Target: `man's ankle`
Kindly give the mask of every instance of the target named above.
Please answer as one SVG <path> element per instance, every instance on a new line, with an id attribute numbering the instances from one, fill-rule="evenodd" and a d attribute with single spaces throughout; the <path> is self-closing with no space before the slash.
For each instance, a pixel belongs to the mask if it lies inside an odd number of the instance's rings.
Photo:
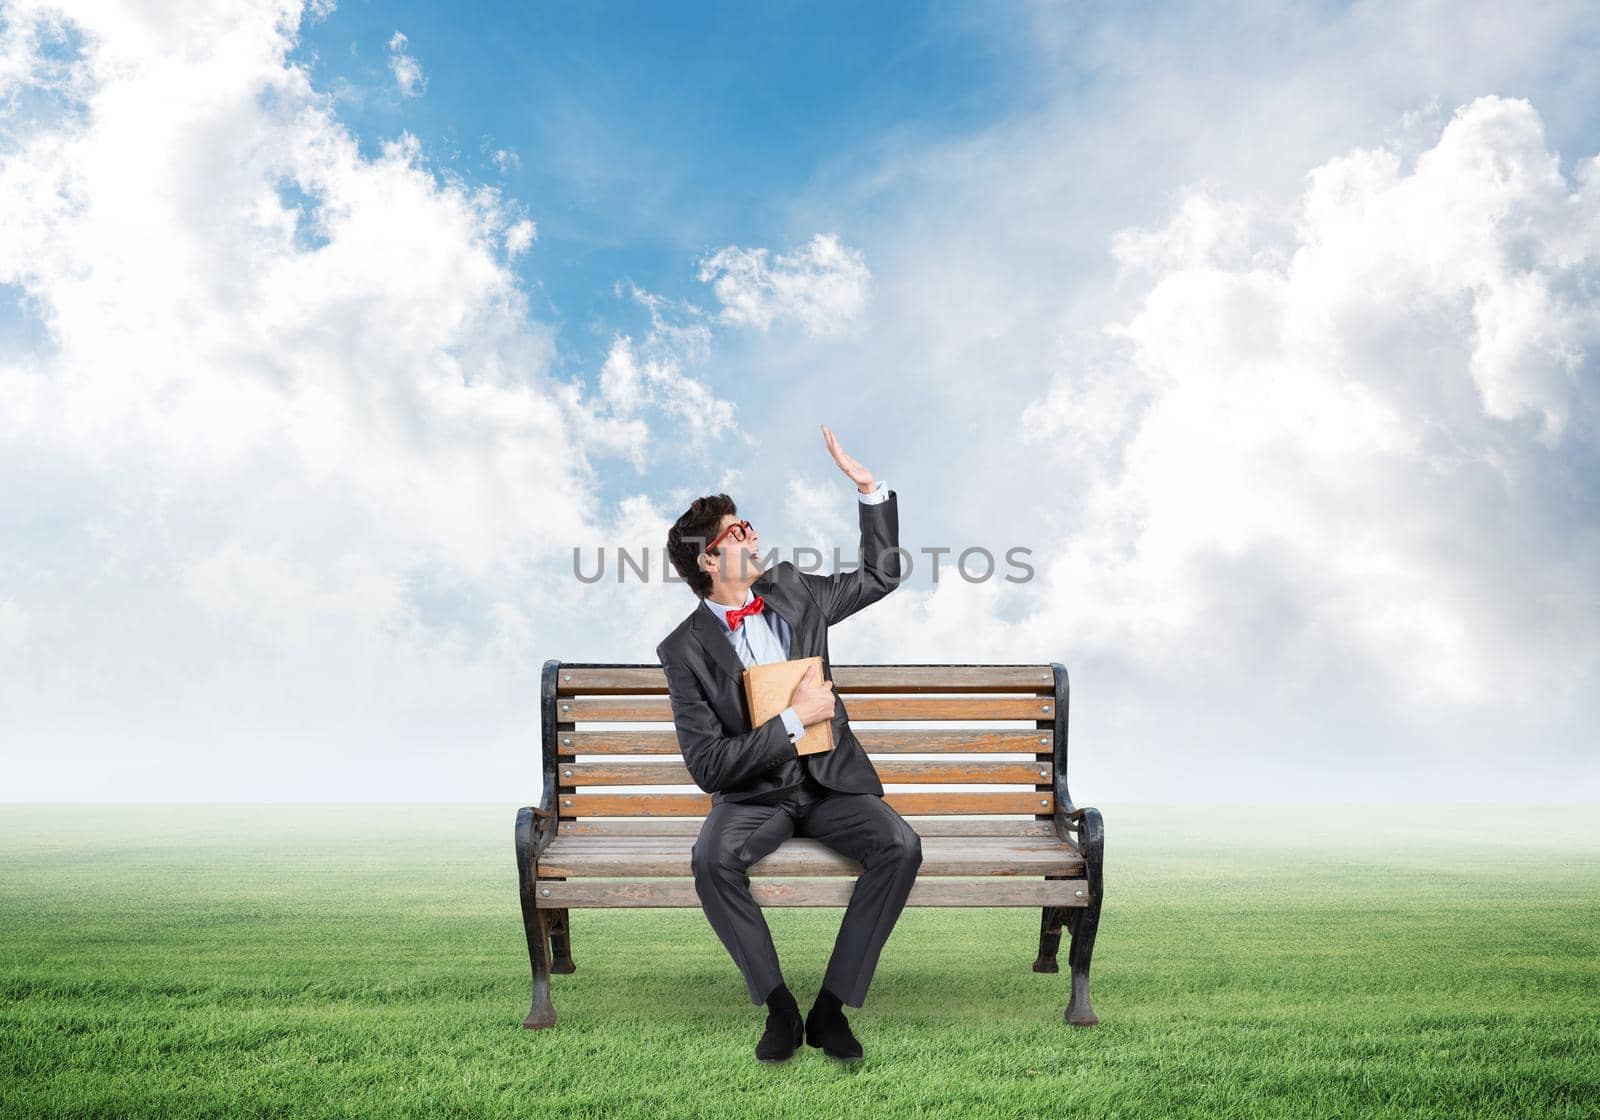
<path id="1" fill-rule="evenodd" d="M 823 985 L 819 990 L 813 1005 L 813 1010 L 825 1013 L 832 1013 L 842 1011 L 843 1000 L 827 987 Z"/>
<path id="2" fill-rule="evenodd" d="M 798 1015 L 798 1005 L 791 991 L 784 982 L 780 982 L 767 997 L 765 1002 L 769 1011 L 788 1011 Z"/>

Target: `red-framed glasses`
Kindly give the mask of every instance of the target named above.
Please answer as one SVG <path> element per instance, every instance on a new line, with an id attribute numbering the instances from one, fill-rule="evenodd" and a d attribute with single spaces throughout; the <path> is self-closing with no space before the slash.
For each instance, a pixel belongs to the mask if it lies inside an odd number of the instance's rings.
<path id="1" fill-rule="evenodd" d="M 750 522 L 746 520 L 733 522 L 721 532 L 706 546 L 704 551 L 709 553 L 726 537 L 731 537 L 735 540 L 741 542 L 749 538 L 753 531 Z"/>

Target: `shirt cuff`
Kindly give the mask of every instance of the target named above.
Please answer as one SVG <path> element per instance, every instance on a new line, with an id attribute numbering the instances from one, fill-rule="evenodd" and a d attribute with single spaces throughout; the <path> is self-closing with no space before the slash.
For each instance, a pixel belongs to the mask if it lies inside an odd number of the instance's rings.
<path id="1" fill-rule="evenodd" d="M 794 708 L 791 706 L 781 710 L 780 715 L 787 729 L 791 743 L 796 742 L 804 733 L 804 726 Z"/>
<path id="2" fill-rule="evenodd" d="M 857 490 L 859 501 L 863 504 L 877 504 L 887 500 L 888 490 L 885 480 L 879 479 L 873 491 L 864 493 Z"/>

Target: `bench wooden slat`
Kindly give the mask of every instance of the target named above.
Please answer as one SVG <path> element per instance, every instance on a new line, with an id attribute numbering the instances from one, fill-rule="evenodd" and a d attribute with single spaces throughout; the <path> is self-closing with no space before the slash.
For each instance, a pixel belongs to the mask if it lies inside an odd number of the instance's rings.
<path id="1" fill-rule="evenodd" d="M 869 754 L 884 753 L 1051 753 L 1052 743 L 1049 730 L 1011 728 L 999 729 L 920 729 L 857 727 L 852 724 L 858 740 Z M 586 754 L 625 755 L 645 754 L 680 755 L 676 730 L 663 730 L 565 730 L 557 735 L 557 750 L 562 755 Z"/>
<path id="2" fill-rule="evenodd" d="M 836 692 L 1035 692 L 1053 694 L 1052 666 L 1047 665 L 942 665 L 832 666 Z M 590 666 L 563 664 L 557 680 L 557 696 L 666 694 L 665 673 L 658 667 L 622 666 Z"/>
<path id="3" fill-rule="evenodd" d="M 923 813 L 1048 814 L 1053 813 L 1054 801 L 1052 792 L 988 791 L 959 793 L 886 791 L 885 800 L 901 814 Z M 600 794 L 562 793 L 558 798 L 558 811 L 561 818 L 591 816 L 704 816 L 710 812 L 711 796 L 703 793 Z"/>
<path id="4" fill-rule="evenodd" d="M 1002 819 L 981 819 L 970 817 L 909 817 L 905 819 L 923 838 L 952 836 L 987 837 L 1052 837 L 1057 835 L 1052 821 L 1012 818 Z M 559 838 L 586 836 L 697 836 L 703 825 L 702 818 L 638 818 L 619 820 L 578 819 L 561 821 Z"/>
<path id="5" fill-rule="evenodd" d="M 981 879 L 918 878 L 907 897 L 906 906 L 1011 907 L 1086 907 L 1090 902 L 1086 879 L 1019 879 L 998 877 Z M 538 880 L 532 893 L 538 909 L 562 908 L 643 907 L 700 908 L 693 879 Z M 792 879 L 767 878 L 751 880 L 751 896 L 762 907 L 846 907 L 856 884 L 855 878 L 824 878 Z"/>
<path id="6" fill-rule="evenodd" d="M 687 836 L 557 837 L 540 857 L 540 875 L 558 877 L 692 876 L 691 854 L 696 838 Z M 925 839 L 919 876 L 956 876 L 1081 875 L 1084 870 L 1082 856 L 1066 842 L 1052 838 L 987 837 L 941 837 Z M 811 837 L 793 837 L 747 869 L 748 874 L 804 876 L 860 875 L 863 866 Z"/>
<path id="7" fill-rule="evenodd" d="M 884 783 L 923 784 L 963 784 L 980 783 L 1049 784 L 1053 767 L 1051 762 L 975 760 L 938 761 L 896 760 L 874 762 L 874 769 Z M 680 760 L 652 762 L 563 763 L 558 770 L 562 786 L 647 785 L 695 785 L 694 780 L 684 763 Z"/>
<path id="8" fill-rule="evenodd" d="M 863 720 L 1052 720 L 1055 708 L 1053 698 L 972 697 L 968 698 L 929 696 L 899 697 L 860 696 L 851 699 L 844 705 L 853 724 Z M 669 698 L 588 699 L 575 697 L 556 701 L 557 717 L 560 722 L 673 722 Z"/>

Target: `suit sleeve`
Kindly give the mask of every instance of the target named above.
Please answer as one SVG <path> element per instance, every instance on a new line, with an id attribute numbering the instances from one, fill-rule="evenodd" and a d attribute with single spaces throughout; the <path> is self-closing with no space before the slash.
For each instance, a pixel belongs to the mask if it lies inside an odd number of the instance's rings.
<path id="1" fill-rule="evenodd" d="M 884 597 L 902 581 L 901 557 L 898 547 L 897 492 L 888 489 L 880 502 L 857 502 L 860 528 L 859 563 L 852 570 L 826 575 L 795 570 L 830 626 Z"/>
<path id="2" fill-rule="evenodd" d="M 681 753 L 693 780 L 704 792 L 713 793 L 739 786 L 797 756 L 782 715 L 774 715 L 757 728 L 734 736 L 723 735 L 721 724 L 693 673 L 687 668 L 673 663 L 660 645 L 656 652 L 666 676 L 674 724 Z"/>

